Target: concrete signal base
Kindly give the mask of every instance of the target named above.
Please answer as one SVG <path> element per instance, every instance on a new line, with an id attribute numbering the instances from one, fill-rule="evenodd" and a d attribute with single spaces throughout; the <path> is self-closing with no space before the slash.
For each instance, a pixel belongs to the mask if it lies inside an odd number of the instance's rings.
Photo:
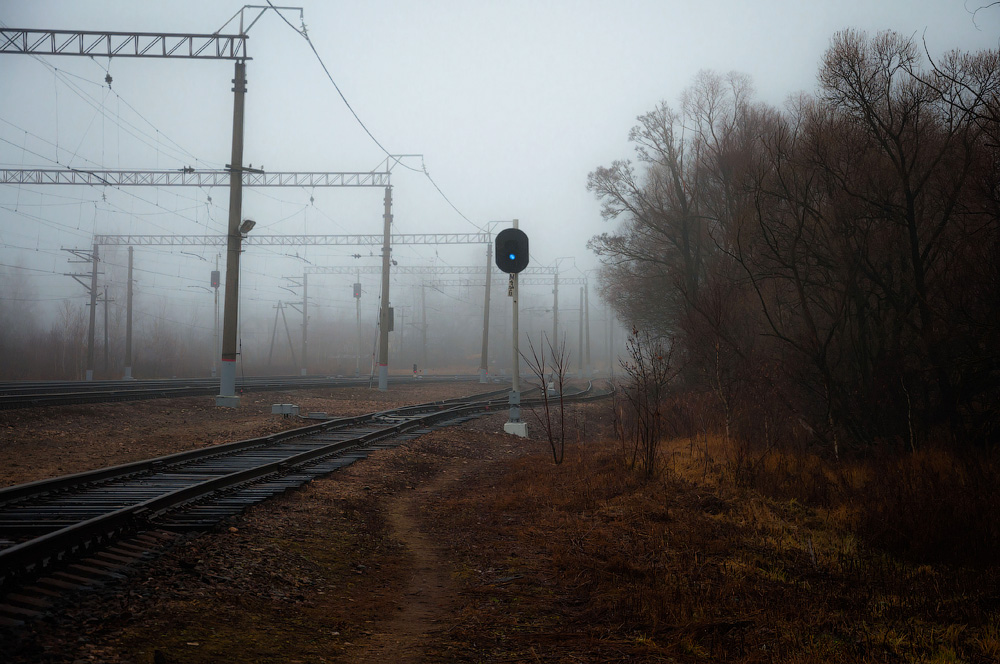
<path id="1" fill-rule="evenodd" d="M 526 422 L 509 422 L 504 423 L 504 429 L 505 433 L 512 434 L 524 438 L 528 437 Z"/>

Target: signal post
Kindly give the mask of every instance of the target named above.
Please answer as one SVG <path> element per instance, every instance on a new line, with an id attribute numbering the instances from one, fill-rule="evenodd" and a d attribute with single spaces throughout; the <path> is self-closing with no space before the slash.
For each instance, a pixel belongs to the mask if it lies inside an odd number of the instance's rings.
<path id="1" fill-rule="evenodd" d="M 512 228 L 501 231 L 497 236 L 495 241 L 497 266 L 500 270 L 509 274 L 508 296 L 512 298 L 512 336 L 513 340 L 512 389 L 509 399 L 509 420 L 504 425 L 504 432 L 527 438 L 527 424 L 520 419 L 520 358 L 518 344 L 518 273 L 527 267 L 529 258 L 528 239 L 525 233 L 518 228 L 518 220 L 514 219 Z"/>

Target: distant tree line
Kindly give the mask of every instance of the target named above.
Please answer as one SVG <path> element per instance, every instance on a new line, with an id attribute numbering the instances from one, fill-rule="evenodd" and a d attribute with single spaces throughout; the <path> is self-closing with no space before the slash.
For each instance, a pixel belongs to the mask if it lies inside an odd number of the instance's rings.
<path id="1" fill-rule="evenodd" d="M 616 230 L 594 237 L 589 245 L 602 258 L 602 293 L 622 318 L 666 341 L 680 367 L 677 387 L 710 396 L 719 423 L 734 436 L 809 440 L 832 457 L 882 446 L 913 450 L 932 438 L 960 445 L 996 444 L 1000 432 L 1000 54 L 952 52 L 931 61 L 914 40 L 889 31 L 875 35 L 849 30 L 835 34 L 820 66 L 818 93 L 792 98 L 782 110 L 754 100 L 751 82 L 744 74 L 701 72 L 674 107 L 664 102 L 640 118 L 629 134 L 636 157 L 593 170 L 586 186 L 601 200 L 603 218 L 620 222 Z"/>

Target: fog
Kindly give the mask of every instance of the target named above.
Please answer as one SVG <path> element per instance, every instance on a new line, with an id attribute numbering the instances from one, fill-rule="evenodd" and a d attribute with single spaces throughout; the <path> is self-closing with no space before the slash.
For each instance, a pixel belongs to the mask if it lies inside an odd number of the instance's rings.
<path id="1" fill-rule="evenodd" d="M 588 238 L 609 228 L 585 182 L 592 169 L 631 156 L 628 129 L 661 99 L 675 99 L 700 69 L 739 70 L 752 76 L 759 99 L 774 104 L 815 86 L 816 67 L 834 31 L 847 27 L 921 35 L 931 53 L 996 46 L 1000 11 L 972 13 L 979 4 L 948 1 L 736 2 L 704 3 L 630 0 L 622 2 L 303 2 L 303 11 L 265 12 L 249 30 L 244 163 L 268 171 L 368 172 L 392 168 L 393 234 L 494 232 L 506 226 L 488 222 L 516 219 L 531 239 L 531 266 L 558 267 L 561 279 L 589 278 L 593 364 L 609 366 L 607 307 L 596 297 L 596 259 L 587 248 Z M 0 55 L 0 168 L 150 169 L 222 169 L 230 161 L 233 110 L 232 61 Z M 0 184 L 0 292 L 7 353 L 22 336 L 67 327 L 86 312 L 87 290 L 68 274 L 89 274 L 89 266 L 65 249 L 91 251 L 94 235 L 224 235 L 230 198 L 226 187 L 31 186 Z M 225 276 L 225 253 L 220 246 L 135 246 L 134 273 L 137 366 L 147 361 L 147 373 L 207 374 L 214 361 L 214 298 L 209 277 L 217 262 Z M 302 276 L 315 267 L 373 268 L 381 265 L 381 246 L 255 246 L 247 246 L 240 262 L 240 331 L 244 373 L 297 373 L 302 335 Z M 395 371 L 418 362 L 442 370 L 472 372 L 478 367 L 483 319 L 483 287 L 434 285 L 435 277 L 395 271 L 390 291 L 396 319 L 390 363 Z M 237 32 L 239 2 L 0 1 L 1 25 L 15 28 L 200 33 Z M 383 188 L 244 188 L 242 216 L 258 222 L 251 235 L 382 234 Z M 377 273 L 308 275 L 310 372 L 351 373 L 356 369 L 358 316 L 363 349 L 360 371 L 369 373 L 380 287 Z M 128 260 L 125 247 L 101 247 L 100 295 L 108 287 L 109 366 L 121 365 Z M 401 244 L 391 250 L 397 267 L 485 267 L 485 247 L 480 244 Z M 523 288 L 521 330 L 536 341 L 553 330 L 554 289 L 544 285 Z M 491 358 L 498 370 L 509 365 L 509 302 L 502 286 L 493 289 Z M 559 331 L 576 363 L 579 356 L 579 285 L 572 283 L 558 292 Z M 311 42 L 336 83 L 331 83 L 306 40 L 297 31 L 304 21 Z M 104 307 L 98 307 L 97 337 L 102 349 Z M 363 285 L 358 309 L 352 291 L 355 280 Z M 185 361 L 154 363 L 172 355 Z M 261 12 L 246 10 L 247 23 Z"/>

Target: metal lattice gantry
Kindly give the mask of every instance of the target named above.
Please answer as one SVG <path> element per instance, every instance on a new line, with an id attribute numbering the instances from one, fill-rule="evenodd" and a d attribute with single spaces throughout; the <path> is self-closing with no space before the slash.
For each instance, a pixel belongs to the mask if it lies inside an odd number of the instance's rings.
<path id="1" fill-rule="evenodd" d="M 485 275 L 485 268 L 480 266 L 408 266 L 397 265 L 391 269 L 395 274 L 421 275 Z M 309 266 L 305 268 L 305 272 L 311 274 L 376 274 L 381 272 L 381 268 L 374 266 L 355 267 L 345 266 Z M 535 275 L 546 275 L 555 274 L 556 267 L 546 266 L 529 266 L 520 274 Z M 484 280 L 477 284 L 484 287 Z M 499 282 L 499 278 L 493 280 Z"/>
<path id="2" fill-rule="evenodd" d="M 229 186 L 231 182 L 231 170 L 197 170 L 190 168 L 171 170 L 118 170 L 66 168 L 62 169 L 0 169 L 0 184 L 41 185 L 134 186 L 164 187 L 169 186 L 195 186 L 200 187 Z M 254 187 L 385 187 L 390 185 L 390 172 L 266 172 L 256 169 L 242 169 L 241 186 Z"/>
<path id="3" fill-rule="evenodd" d="M 232 156 L 224 171 L 200 171 L 187 167 L 174 171 L 129 171 L 61 169 L 5 170 L 0 175 L 0 181 L 9 184 L 112 186 L 228 186 L 230 193 L 228 233 L 220 242 L 227 245 L 225 309 L 222 352 L 223 368 L 217 405 L 238 405 L 239 400 L 235 393 L 236 329 L 240 247 L 242 239 L 242 186 L 294 186 L 383 187 L 386 191 L 386 219 L 390 219 L 391 188 L 388 173 L 268 173 L 243 166 L 244 98 L 246 91 L 247 31 L 266 11 L 282 9 L 271 4 L 266 7 L 243 7 L 227 24 L 239 17 L 238 34 L 222 34 L 225 27 L 211 34 L 31 29 L 3 27 L 0 31 L 0 54 L 76 56 L 230 60 L 234 61 L 234 100 Z M 244 24 L 244 12 L 247 8 L 259 12 L 249 25 Z"/>
<path id="4" fill-rule="evenodd" d="M 373 234 L 347 235 L 260 235 L 250 234 L 241 239 L 241 246 L 381 246 L 384 251 L 386 236 Z M 225 235 L 121 235 L 99 234 L 94 236 L 94 250 L 91 254 L 96 264 L 97 248 L 101 246 L 127 246 L 131 249 L 136 246 L 172 246 L 177 247 L 226 246 L 230 238 Z M 491 237 L 488 232 L 475 233 L 411 234 L 396 234 L 388 236 L 390 245 L 489 244 Z M 312 273 L 354 273 L 358 271 L 375 274 L 383 273 L 387 270 L 385 258 L 381 267 L 370 266 L 363 268 L 324 268 L 316 266 L 306 267 L 301 286 L 304 292 L 301 312 L 303 316 L 302 371 L 306 375 L 308 355 L 307 334 L 308 316 L 306 312 L 308 305 L 308 298 L 305 294 L 308 275 Z M 426 267 L 397 266 L 390 269 L 407 274 L 434 273 Z M 483 274 L 483 268 L 445 268 L 452 274 Z M 553 268 L 534 268 L 542 273 Z M 388 307 L 388 299 L 384 298 L 384 309 Z"/>
<path id="5" fill-rule="evenodd" d="M 382 234 L 343 235 L 255 235 L 251 234 L 242 239 L 242 246 L 333 246 L 344 245 L 373 246 L 382 244 L 384 239 Z M 228 237 L 224 235 L 94 235 L 94 244 L 104 246 L 226 246 Z M 454 244 L 487 244 L 490 240 L 489 233 L 448 233 L 440 234 L 427 233 L 423 234 L 390 234 L 390 242 L 394 245 L 410 244 L 419 245 Z"/>
<path id="6" fill-rule="evenodd" d="M 117 57 L 138 57 L 237 60 L 247 60 L 247 34 L 213 34 L 122 32 L 8 28 L 0 28 L 0 53 L 15 53 L 35 55 L 63 55 Z"/>
<path id="7" fill-rule="evenodd" d="M 526 286 L 580 285 L 587 285 L 587 279 L 582 277 L 574 278 L 558 278 L 558 282 L 554 277 L 537 276 L 533 277 L 519 277 L 519 285 Z M 458 278 L 456 279 L 438 279 L 426 282 L 428 287 L 485 287 L 485 280 L 481 278 Z M 493 276 L 492 283 L 496 285 L 505 285 L 508 281 L 508 275 Z M 527 273 L 530 268 L 526 268 L 520 275 Z"/>

